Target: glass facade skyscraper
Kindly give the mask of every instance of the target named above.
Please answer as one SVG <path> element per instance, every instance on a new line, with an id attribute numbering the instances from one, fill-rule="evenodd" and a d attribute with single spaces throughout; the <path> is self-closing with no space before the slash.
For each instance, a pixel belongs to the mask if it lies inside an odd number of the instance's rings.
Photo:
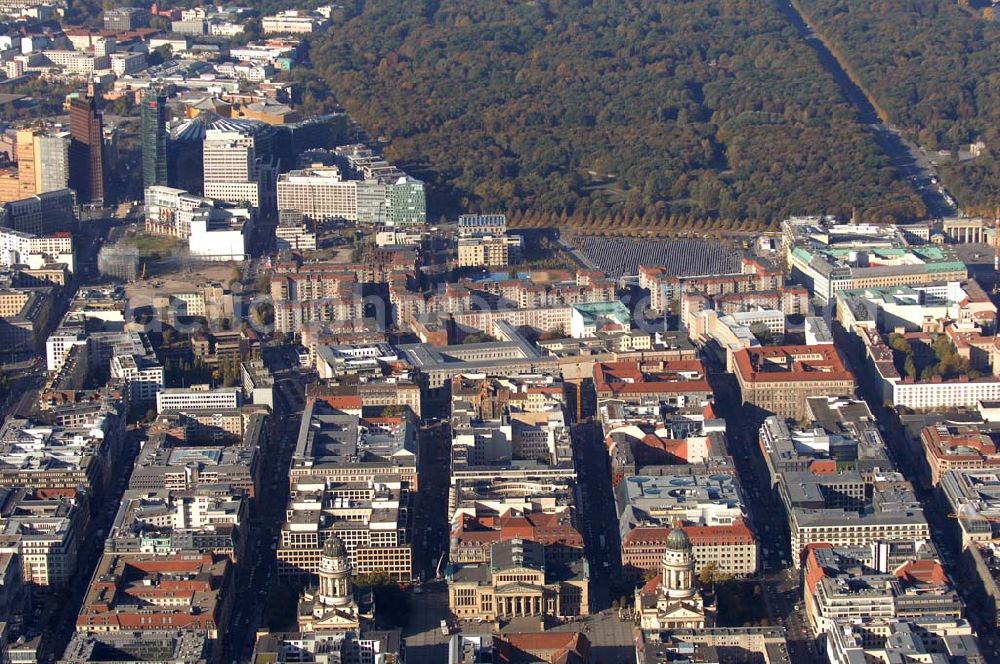
<path id="1" fill-rule="evenodd" d="M 141 106 L 141 133 L 144 187 L 158 184 L 166 185 L 168 181 L 167 162 L 167 121 L 166 96 L 156 91 L 150 90 L 144 95 Z"/>
<path id="2" fill-rule="evenodd" d="M 79 203 L 104 203 L 104 174 L 102 118 L 92 97 L 79 97 L 71 100 L 70 113 L 70 127 L 71 141 L 69 154 L 70 170 L 70 186 L 76 191 Z"/>

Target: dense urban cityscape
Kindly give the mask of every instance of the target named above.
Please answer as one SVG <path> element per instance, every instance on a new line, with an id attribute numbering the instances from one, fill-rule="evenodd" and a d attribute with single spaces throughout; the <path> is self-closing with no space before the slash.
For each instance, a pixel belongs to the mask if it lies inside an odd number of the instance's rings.
<path id="1" fill-rule="evenodd" d="M 424 125 L 381 136 L 386 108 L 349 112 L 333 95 L 315 60 L 330 57 L 326 33 L 361 29 L 351 7 L 123 6 L 44 0 L 0 0 L 0 664 L 295 664 L 941 663 L 1000 663 L 1000 225 L 977 196 L 965 209 L 942 179 L 967 193 L 975 179 L 961 168 L 990 168 L 988 144 L 940 127 L 914 133 L 897 127 L 839 46 L 851 30 L 827 26 L 825 0 L 768 4 L 767 21 L 786 15 L 788 38 L 810 43 L 826 84 L 857 112 L 836 131 L 861 131 L 879 156 L 864 163 L 885 176 L 885 203 L 822 202 L 800 213 L 740 197 L 737 149 L 713 157 L 664 204 L 650 183 L 617 194 L 596 170 L 586 198 L 549 182 L 577 207 L 533 206 L 521 173 L 466 196 L 468 169 L 402 158 L 395 139 L 428 135 Z M 778 124 L 781 113 L 763 106 L 735 113 L 704 146 L 750 127 Z M 398 53 L 369 59 L 381 71 L 418 59 L 402 34 Z M 687 110 L 661 107 L 655 122 L 687 124 Z M 728 57 L 712 55 L 710 67 L 738 69 Z M 502 190 L 517 205 L 489 207 Z M 707 94 L 690 78 L 691 101 Z M 504 158 L 483 147 L 483 162 Z"/>

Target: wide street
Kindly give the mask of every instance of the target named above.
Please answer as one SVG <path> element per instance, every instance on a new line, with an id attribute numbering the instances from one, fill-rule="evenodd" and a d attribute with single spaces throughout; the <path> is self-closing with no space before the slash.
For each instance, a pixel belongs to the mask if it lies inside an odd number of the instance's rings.
<path id="1" fill-rule="evenodd" d="M 433 581 L 422 585 L 420 592 L 411 593 L 411 604 L 408 623 L 403 630 L 403 636 L 406 641 L 406 664 L 438 664 L 447 660 L 448 643 L 450 636 L 441 632 L 440 621 L 449 619 L 447 588 L 446 583 L 439 581 Z"/>
<path id="2" fill-rule="evenodd" d="M 100 487 L 90 498 L 90 520 L 79 541 L 75 575 L 69 588 L 57 595 L 36 591 L 32 598 L 33 614 L 24 618 L 29 627 L 27 633 L 32 635 L 43 634 L 38 654 L 39 662 L 53 661 L 56 654 L 61 653 L 71 637 L 93 573 L 104 550 L 104 542 L 119 508 L 122 495 L 127 487 L 142 435 L 138 429 L 131 427 L 127 429 L 121 457 L 113 460 L 106 486 Z M 38 392 L 46 377 L 44 360 L 40 358 L 33 362 L 25 361 L 13 375 L 11 390 L 1 409 L 0 417 L 26 416 L 36 409 Z M 73 294 L 76 288 L 100 280 L 96 269 L 96 257 L 112 219 L 96 218 L 81 228 L 77 245 L 77 263 L 79 267 L 75 281 L 66 285 L 67 294 Z M 49 330 L 54 329 L 68 305 L 68 300 L 59 303 L 49 322 Z"/>
<path id="3" fill-rule="evenodd" d="M 768 617 L 771 623 L 785 628 L 790 662 L 794 663 L 816 662 L 816 646 L 806 624 L 805 616 L 799 608 L 802 597 L 799 575 L 791 566 L 790 542 L 785 512 L 775 491 L 771 488 L 766 465 L 759 449 L 757 435 L 758 423 L 747 420 L 734 376 L 709 363 L 709 377 L 715 396 L 716 411 L 726 419 L 729 450 L 734 459 L 754 531 L 761 545 L 760 551 L 761 571 L 758 578 L 763 588 Z"/>
<path id="4" fill-rule="evenodd" d="M 251 514 L 251 525 L 244 562 L 239 565 L 238 594 L 233 604 L 233 613 L 226 645 L 226 659 L 244 662 L 251 654 L 257 630 L 271 628 L 294 629 L 294 625 L 268 625 L 268 618 L 278 613 L 290 614 L 286 611 L 273 611 L 275 606 L 285 609 L 293 608 L 289 604 L 296 599 L 298 589 L 277 581 L 277 565 L 274 551 L 285 515 L 288 493 L 288 470 L 298 433 L 305 388 L 310 376 L 308 371 L 301 370 L 296 359 L 286 346 L 264 350 L 264 361 L 275 374 L 274 413 L 270 421 L 269 442 L 260 452 L 260 495 L 254 499 Z"/>
<path id="5" fill-rule="evenodd" d="M 748 409 L 743 407 L 734 377 L 709 361 L 710 379 L 715 396 L 716 411 L 727 420 L 728 442 L 744 492 L 753 527 L 761 544 L 761 579 L 769 618 L 773 624 L 785 627 L 788 641 L 788 652 L 792 662 L 822 661 L 823 655 L 811 633 L 802 608 L 801 572 L 792 567 L 792 555 L 785 511 L 776 492 L 771 488 L 766 465 L 759 447 L 757 433 L 760 422 L 748 420 Z M 881 403 L 862 386 L 858 394 L 865 398 L 880 424 L 890 455 L 904 476 L 912 480 L 930 525 L 934 543 L 953 578 L 968 608 L 966 615 L 982 639 L 987 661 L 998 661 L 995 630 L 981 619 L 982 612 L 977 609 L 981 600 L 971 590 L 979 584 L 963 565 L 957 538 L 949 535 L 955 526 L 947 517 L 948 509 L 938 494 L 928 490 L 920 480 L 921 469 L 895 416 L 881 407 Z"/>
<path id="6" fill-rule="evenodd" d="M 600 427 L 590 423 L 574 426 L 573 432 L 578 474 L 578 516 L 586 543 L 591 573 L 591 610 L 596 614 L 552 627 L 560 631 L 582 629 L 591 641 L 596 660 L 605 664 L 623 664 L 634 661 L 633 621 L 619 619 L 617 612 L 609 608 L 612 602 L 630 591 L 618 580 L 620 572 L 620 546 L 607 457 L 600 434 Z M 438 561 L 448 540 L 446 514 L 449 469 L 448 454 L 451 433 L 446 421 L 423 427 L 421 431 L 421 485 L 415 506 L 414 545 L 414 570 L 427 580 L 411 593 L 410 623 L 404 628 L 408 664 L 437 664 L 444 659 L 450 635 L 442 634 L 440 620 L 449 620 L 446 584 L 434 578 Z M 472 621 L 457 624 L 451 620 L 451 626 L 466 633 L 489 632 L 494 626 Z"/>
<path id="7" fill-rule="evenodd" d="M 883 121 L 879 116 L 872 102 L 865 93 L 851 78 L 840 63 L 789 0 L 781 0 L 776 6 L 799 33 L 807 45 L 815 51 L 818 61 L 833 77 L 845 98 L 855 106 L 858 112 L 858 121 L 866 125 L 873 134 L 876 141 L 892 162 L 893 166 L 905 177 L 914 191 L 922 199 L 932 219 L 956 215 L 955 205 L 946 198 L 945 193 L 940 187 L 931 184 L 937 180 L 936 169 L 922 150 L 905 138 L 897 128 Z"/>
<path id="8" fill-rule="evenodd" d="M 431 580 L 444 571 L 438 568 L 449 540 L 450 527 L 447 510 L 450 475 L 450 427 L 446 421 L 421 427 L 418 434 L 420 486 L 413 505 L 414 523 L 412 528 L 413 548 L 413 575 L 422 580 Z"/>
<path id="9" fill-rule="evenodd" d="M 71 637 L 90 582 L 98 562 L 103 554 L 105 538 L 111 527 L 130 477 L 136 456 L 139 450 L 141 435 L 138 429 L 127 429 L 123 455 L 113 466 L 104 495 L 97 495 L 91 507 L 91 519 L 80 540 L 75 574 L 69 588 L 65 591 L 55 595 L 41 592 L 36 593 L 32 599 L 36 611 L 29 621 L 32 633 L 44 633 L 38 655 L 39 662 L 53 661 L 55 654 L 62 652 Z"/>
<path id="10" fill-rule="evenodd" d="M 617 515 L 612 491 L 609 461 L 599 424 L 583 423 L 573 427 L 574 450 L 578 477 L 578 515 L 590 566 L 591 580 L 591 611 L 595 612 L 609 608 L 612 602 L 618 599 L 621 593 L 614 581 L 621 576 L 620 542 Z"/>
<path id="11" fill-rule="evenodd" d="M 965 615 L 979 636 L 983 654 L 988 662 L 1000 662 L 1000 636 L 995 625 L 983 618 L 991 613 L 984 605 L 985 600 L 981 591 L 982 585 L 969 564 L 968 557 L 962 550 L 956 524 L 950 517 L 951 510 L 942 494 L 928 487 L 923 464 L 917 461 L 920 457 L 915 454 L 902 426 L 895 416 L 883 410 L 878 419 L 886 442 L 900 471 L 912 481 L 918 499 L 923 507 L 925 517 L 928 521 L 933 542 L 966 607 Z M 862 388 L 861 392 L 866 398 L 873 412 L 878 412 L 873 405 L 874 397 Z"/>

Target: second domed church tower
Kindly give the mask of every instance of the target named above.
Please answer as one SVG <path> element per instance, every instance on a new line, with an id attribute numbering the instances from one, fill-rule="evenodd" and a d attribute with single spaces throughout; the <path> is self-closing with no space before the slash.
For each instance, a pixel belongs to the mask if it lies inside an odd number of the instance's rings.
<path id="1" fill-rule="evenodd" d="M 320 604 L 331 606 L 344 606 L 353 602 L 353 598 L 349 557 L 345 546 L 338 536 L 332 536 L 325 542 L 318 573 L 319 583 L 317 599 Z"/>
<path id="2" fill-rule="evenodd" d="M 358 608 L 353 595 L 350 559 L 346 546 L 338 536 L 332 535 L 324 544 L 318 571 L 318 585 L 305 591 L 299 605 L 298 620 L 300 632 L 321 631 L 344 631 L 358 629 L 360 625 Z"/>
<path id="3" fill-rule="evenodd" d="M 663 560 L 661 564 L 661 577 L 660 590 L 672 598 L 679 599 L 690 598 L 696 594 L 695 579 L 695 562 L 689 537 L 682 528 L 673 528 L 668 537 Z"/>
<path id="4" fill-rule="evenodd" d="M 699 592 L 695 571 L 696 565 L 690 540 L 686 532 L 681 527 L 674 527 L 667 538 L 660 574 L 636 592 L 635 601 L 637 621 L 643 629 L 664 630 L 688 628 L 703 628 L 711 623 L 711 616 L 707 614 L 703 599 Z"/>

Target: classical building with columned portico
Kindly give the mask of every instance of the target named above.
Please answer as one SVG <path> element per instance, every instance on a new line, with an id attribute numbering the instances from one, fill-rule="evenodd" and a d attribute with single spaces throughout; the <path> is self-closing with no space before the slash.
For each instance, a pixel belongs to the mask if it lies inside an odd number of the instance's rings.
<path id="1" fill-rule="evenodd" d="M 481 618 L 486 621 L 503 620 L 525 616 L 542 616 L 565 617 L 589 614 L 589 572 L 585 559 L 570 562 L 546 560 L 544 545 L 528 540 L 513 539 L 495 543 L 491 549 L 490 562 L 455 566 L 448 570 L 449 608 L 460 619 Z"/>

